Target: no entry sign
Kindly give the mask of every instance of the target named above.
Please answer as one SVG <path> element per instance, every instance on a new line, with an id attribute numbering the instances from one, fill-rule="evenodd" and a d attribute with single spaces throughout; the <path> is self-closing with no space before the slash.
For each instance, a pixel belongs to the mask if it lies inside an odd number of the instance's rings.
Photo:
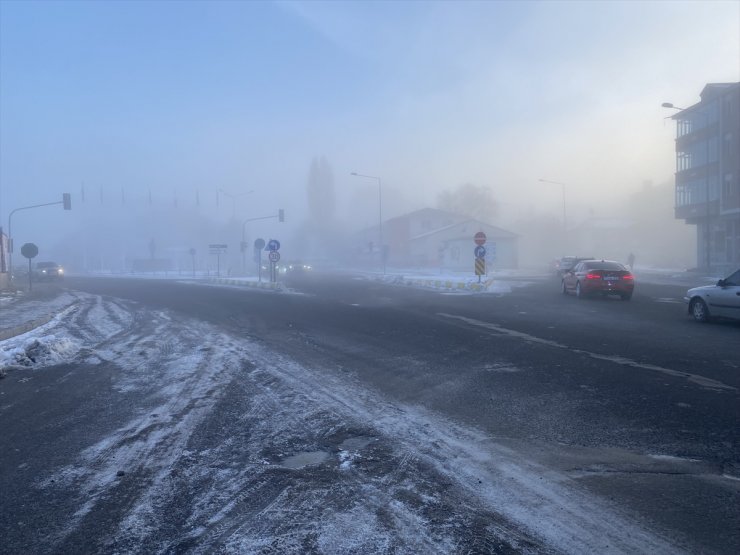
<path id="1" fill-rule="evenodd" d="M 481 246 L 485 243 L 487 238 L 485 233 L 481 231 L 478 231 L 474 236 L 474 241 L 476 245 Z"/>

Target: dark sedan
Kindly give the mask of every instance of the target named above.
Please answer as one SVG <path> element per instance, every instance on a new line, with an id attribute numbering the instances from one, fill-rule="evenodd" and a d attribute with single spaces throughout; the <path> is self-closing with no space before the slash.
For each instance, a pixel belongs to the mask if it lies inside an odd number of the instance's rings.
<path id="1" fill-rule="evenodd" d="M 562 293 L 566 295 L 573 293 L 579 298 L 597 294 L 604 296 L 611 295 L 618 295 L 623 300 L 627 301 L 631 299 L 634 289 L 634 276 L 624 265 L 616 261 L 604 260 L 587 260 L 580 262 L 563 275 L 562 286 Z"/>
<path id="2" fill-rule="evenodd" d="M 33 276 L 37 281 L 44 281 L 59 280 L 63 278 L 64 274 L 63 268 L 58 264 L 54 262 L 40 262 L 36 264 Z"/>

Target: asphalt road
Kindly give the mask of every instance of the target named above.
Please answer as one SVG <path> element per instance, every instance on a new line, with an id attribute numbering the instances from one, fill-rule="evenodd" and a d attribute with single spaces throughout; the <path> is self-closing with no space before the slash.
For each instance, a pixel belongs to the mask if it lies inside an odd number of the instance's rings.
<path id="1" fill-rule="evenodd" d="M 630 303 L 615 298 L 582 300 L 561 295 L 558 282 L 546 279 L 526 280 L 504 295 L 446 294 L 357 278 L 316 274 L 292 279 L 293 294 L 145 280 L 68 278 L 65 287 L 105 296 L 127 299 L 210 323 L 235 336 L 253 339 L 314 369 L 318 375 L 346 375 L 400 406 L 420 407 L 482 432 L 485 436 L 565 475 L 593 494 L 623 508 L 689 552 L 740 553 L 740 324 L 731 322 L 693 323 L 681 299 L 686 286 L 639 284 Z M 34 416 L 34 395 L 25 395 L 25 410 L 3 410 L 5 426 L 22 426 L 23 434 L 12 434 L 13 442 L 39 442 L 38 453 L 54 461 L 61 451 L 83 446 L 57 445 Z M 68 373 L 87 372 L 85 397 L 92 413 L 106 404 L 97 391 L 109 376 L 71 367 Z M 21 394 L 16 373 L 0 383 L 6 394 Z M 19 508 L 5 497 L 4 511 L 30 512 L 27 504 Z M 15 480 L 3 455 L 2 484 Z M 4 454 L 17 447 L 5 436 L 0 442 Z M 15 530 L 16 547 L 31 533 Z"/>

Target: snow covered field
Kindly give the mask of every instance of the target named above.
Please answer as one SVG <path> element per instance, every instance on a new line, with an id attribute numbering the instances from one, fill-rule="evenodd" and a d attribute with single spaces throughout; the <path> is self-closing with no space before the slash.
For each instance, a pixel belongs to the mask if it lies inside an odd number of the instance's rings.
<path id="1" fill-rule="evenodd" d="M 34 481 L 39 496 L 54 494 L 66 498 L 70 508 L 34 549 L 61 552 L 85 538 L 97 549 L 115 553 L 144 552 L 242 553 L 285 552 L 359 553 L 392 552 L 437 553 L 463 552 L 676 553 L 680 550 L 612 506 L 584 492 L 566 475 L 543 467 L 476 430 L 459 425 L 420 407 L 395 404 L 353 380 L 351 372 L 339 375 L 326 369 L 307 367 L 248 338 L 230 335 L 211 325 L 122 300 L 69 292 L 73 304 L 35 331 L 0 342 L 0 366 L 13 373 L 56 372 L 62 362 L 113 369 L 112 398 L 132 403 L 114 426 L 95 437 L 86 438 L 86 446 L 63 465 L 50 469 Z M 124 490 L 126 499 L 103 537 L 95 523 Z M 76 417 L 96 419 L 96 414 L 80 414 Z"/>

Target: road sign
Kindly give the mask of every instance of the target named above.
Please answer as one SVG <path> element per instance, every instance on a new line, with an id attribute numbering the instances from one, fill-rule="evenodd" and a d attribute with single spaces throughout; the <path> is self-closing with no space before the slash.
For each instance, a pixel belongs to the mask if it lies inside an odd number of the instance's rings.
<path id="1" fill-rule="evenodd" d="M 22 255 L 30 260 L 38 255 L 38 248 L 35 244 L 31 243 L 27 243 L 21 246 L 21 252 Z"/>
<path id="2" fill-rule="evenodd" d="M 260 250 L 265 247 L 265 240 L 261 238 L 259 238 L 254 241 L 254 248 L 256 249 L 260 249 Z"/>
<path id="3" fill-rule="evenodd" d="M 280 248 L 280 243 L 278 240 L 272 239 L 270 240 L 269 240 L 266 247 L 265 246 L 265 250 L 272 251 L 278 251 Z"/>
<path id="4" fill-rule="evenodd" d="M 268 256 L 269 260 L 273 263 L 277 263 L 280 259 L 280 255 L 278 251 L 274 250 L 276 251 L 270 251 Z"/>
<path id="5" fill-rule="evenodd" d="M 484 246 L 480 245 L 475 247 L 474 252 L 476 259 L 484 259 L 486 255 L 486 249 Z"/>
<path id="6" fill-rule="evenodd" d="M 474 235 L 474 240 L 475 244 L 481 246 L 486 243 L 487 238 L 484 232 L 480 231 Z"/>
<path id="7" fill-rule="evenodd" d="M 210 244 L 209 247 L 211 249 L 227 249 L 227 244 Z"/>
<path id="8" fill-rule="evenodd" d="M 479 276 L 484 275 L 485 275 L 485 259 L 481 258 L 476 258 L 475 263 L 475 275 Z"/>

